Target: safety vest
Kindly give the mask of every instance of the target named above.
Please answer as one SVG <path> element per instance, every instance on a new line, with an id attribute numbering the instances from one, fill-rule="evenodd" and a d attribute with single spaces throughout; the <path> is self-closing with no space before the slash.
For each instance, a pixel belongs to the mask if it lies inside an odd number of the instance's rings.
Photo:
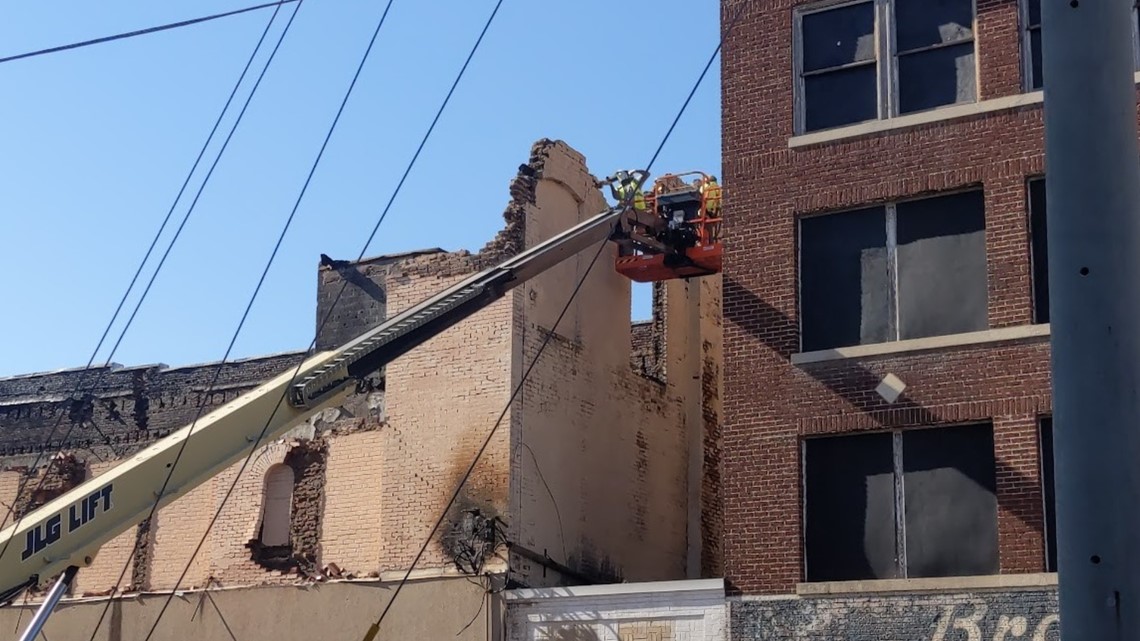
<path id="1" fill-rule="evenodd" d="M 629 198 L 628 189 L 633 191 L 632 197 L 634 209 L 638 211 L 644 211 L 646 208 L 644 196 L 642 192 L 638 187 L 635 180 L 628 185 L 622 184 L 618 184 L 615 189 L 621 202 L 626 202 Z"/>
<path id="2" fill-rule="evenodd" d="M 705 203 L 706 211 L 714 214 L 720 211 L 721 199 L 721 189 L 714 178 L 710 178 L 701 184 L 700 191 Z"/>

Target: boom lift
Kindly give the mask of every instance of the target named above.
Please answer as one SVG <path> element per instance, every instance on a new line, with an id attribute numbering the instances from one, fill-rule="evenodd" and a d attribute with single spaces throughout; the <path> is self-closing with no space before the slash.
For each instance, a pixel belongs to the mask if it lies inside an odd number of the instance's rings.
<path id="1" fill-rule="evenodd" d="M 591 246 L 608 239 L 620 245 L 616 271 L 642 282 L 719 273 L 721 249 L 715 234 L 720 212 L 710 217 L 705 196 L 674 174 L 659 178 L 645 198 L 648 206 L 637 212 L 629 199 L 494 267 L 475 274 L 391 318 L 338 349 L 312 355 L 297 369 L 280 375 L 148 447 L 111 470 L 77 486 L 0 532 L 0 594 L 0 603 L 9 603 L 18 593 L 45 578 L 62 573 L 22 638 L 33 639 L 79 569 L 90 565 L 99 547 L 145 518 L 158 496 L 160 509 L 240 460 L 266 427 L 262 442 L 269 442 L 311 416 L 349 396 L 358 381 L 505 295 L 508 291 Z M 161 498 L 160 491 L 173 466 L 173 473 Z M 185 442 L 185 448 L 176 466 L 174 460 Z"/>

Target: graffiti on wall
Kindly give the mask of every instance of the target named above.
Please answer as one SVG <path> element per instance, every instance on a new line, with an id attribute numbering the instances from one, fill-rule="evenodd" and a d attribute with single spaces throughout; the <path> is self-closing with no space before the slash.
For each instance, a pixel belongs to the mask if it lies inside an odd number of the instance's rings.
<path id="1" fill-rule="evenodd" d="M 955 604 L 943 606 L 943 611 L 937 622 L 931 641 L 952 641 L 956 638 L 963 638 L 967 641 L 1008 641 L 1012 639 L 1025 638 L 1035 641 L 1044 641 L 1054 638 L 1058 635 L 1047 636 L 1049 632 L 1059 629 L 1059 617 L 1056 613 L 1035 617 L 1035 622 L 1028 617 L 1021 615 L 1000 614 L 990 630 L 982 626 L 989 609 L 987 603 L 979 602 L 970 607 L 961 607 Z"/>
<path id="2" fill-rule="evenodd" d="M 953 593 L 860 595 L 735 601 L 730 604 L 730 640 L 744 639 L 760 641 L 821 641 L 835 639 L 847 641 L 880 641 L 884 639 L 924 639 L 928 641 L 1061 641 L 1056 589 L 1033 589 L 986 592 Z"/>

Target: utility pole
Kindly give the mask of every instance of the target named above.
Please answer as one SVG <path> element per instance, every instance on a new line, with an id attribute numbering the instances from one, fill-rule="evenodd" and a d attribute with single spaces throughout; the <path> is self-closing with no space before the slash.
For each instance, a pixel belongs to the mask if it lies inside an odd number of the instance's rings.
<path id="1" fill-rule="evenodd" d="M 1050 308 L 1052 349 L 1061 637 L 1067 641 L 1129 641 L 1140 638 L 1140 175 L 1132 30 L 1132 0 L 1042 0 L 1042 18 Z"/>

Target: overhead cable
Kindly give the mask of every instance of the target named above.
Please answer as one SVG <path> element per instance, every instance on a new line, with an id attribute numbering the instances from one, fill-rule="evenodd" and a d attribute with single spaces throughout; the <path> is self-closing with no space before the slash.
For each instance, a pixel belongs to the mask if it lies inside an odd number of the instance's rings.
<path id="1" fill-rule="evenodd" d="M 451 86 L 406 168 L 401 178 L 358 255 L 357 261 L 362 259 L 389 211 L 407 177 L 415 165 L 419 157 L 471 62 L 504 1 L 498 0 Z M 285 400 L 287 392 L 283 392 L 276 404 L 272 413 L 251 447 L 249 453 L 244 460 L 201 538 L 188 560 L 186 565 L 175 584 L 170 590 L 166 600 L 144 641 L 148 641 L 154 633 L 160 620 L 186 576 L 213 528 L 251 460 L 264 438 L 273 415 Z M 315 347 L 317 338 L 330 318 L 347 286 L 347 280 L 342 285 L 320 324 L 307 351 L 311 351 Z M 356 72 L 358 76 L 372 46 L 371 42 Z M 304 361 L 302 360 L 294 371 L 291 380 L 296 380 Z M 372 38 L 373 43 L 384 20 L 383 16 Z M 190 437 L 189 433 L 183 444 L 183 448 Z M 169 474 L 173 474 L 173 465 Z M 384 16 L 388 15 L 386 8 Z M 390 0 L 388 7 L 392 6 Z M 285 391 L 290 386 L 285 386 Z"/>
<path id="2" fill-rule="evenodd" d="M 174 29 L 272 7 L 279 9 L 281 5 L 296 2 L 300 0 L 281 0 L 277 2 L 272 2 L 197 18 L 147 28 L 49 48 L 4 57 L 0 57 L 0 63 L 2 63 L 60 52 L 123 39 Z"/>
<path id="3" fill-rule="evenodd" d="M 521 390 L 535 365 L 553 336 L 558 325 L 574 300 L 598 258 L 609 241 L 607 240 L 602 243 L 586 271 L 582 275 L 558 317 L 540 345 L 535 355 L 512 392 L 498 419 L 492 427 L 467 470 L 460 480 L 453 494 L 443 509 L 420 549 L 387 602 L 379 617 L 365 634 L 364 641 L 374 641 L 384 619 L 390 611 L 403 587 L 408 581 L 415 567 L 422 557 L 444 519 L 458 497 L 499 427 L 515 398 Z M 724 40 L 734 28 L 750 0 L 741 0 L 733 18 L 718 40 L 716 47 L 647 165 L 644 170 L 648 172 L 652 168 L 679 121 L 722 48 Z"/>
<path id="4" fill-rule="evenodd" d="M 147 295 L 165 260 L 178 238 L 177 232 L 169 243 L 160 263 L 151 276 L 129 319 L 122 329 L 103 366 L 92 384 L 84 389 L 85 374 L 89 371 L 144 269 L 211 143 L 237 92 L 244 80 L 279 12 L 281 3 L 274 3 L 276 7 L 207 137 L 162 222 L 137 268 L 85 366 L 76 376 L 76 383 L 68 397 L 73 402 L 84 402 L 80 394 L 86 395 L 97 389 L 108 369 L 117 350 Z M 59 449 L 49 462 L 33 494 L 37 493 L 42 488 L 59 456 L 67 447 L 78 421 L 73 421 L 61 440 Z M 57 429 L 68 412 L 61 412 L 39 448 L 39 452 L 30 469 L 37 470 L 44 454 L 49 450 Z M 0 528 L 6 525 L 13 512 L 14 504 L 9 506 Z M 12 539 L 8 538 L 0 549 L 0 558 L 7 552 Z M 193 210 L 192 206 L 183 219 L 179 234 Z M 18 494 L 24 492 L 26 480 L 21 478 Z M 247 98 L 246 106 L 256 91 L 256 85 Z M 15 524 L 17 529 L 25 515 L 21 514 Z M 226 148 L 224 144 L 218 154 L 219 158 Z M 103 435 L 109 447 L 113 444 Z M 271 56 L 265 67 L 273 60 Z M 208 175 L 202 186 L 208 182 Z"/>

